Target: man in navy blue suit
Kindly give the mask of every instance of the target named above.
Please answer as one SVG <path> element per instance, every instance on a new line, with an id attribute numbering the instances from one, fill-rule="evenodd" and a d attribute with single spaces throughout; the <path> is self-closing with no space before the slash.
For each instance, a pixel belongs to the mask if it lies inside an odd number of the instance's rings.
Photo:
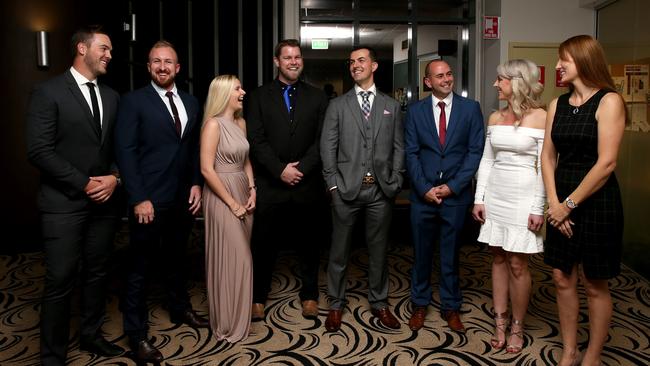
<path id="1" fill-rule="evenodd" d="M 193 217 L 200 211 L 202 178 L 199 163 L 199 136 L 201 125 L 199 105 L 195 97 L 177 89 L 174 79 L 180 68 L 176 52 L 170 42 L 158 41 L 150 51 L 147 67 L 152 79 L 151 84 L 125 95 L 121 100 L 115 129 L 116 159 L 128 195 L 131 254 L 129 260 L 126 289 L 122 305 L 124 328 L 136 360 L 143 362 L 162 362 L 163 356 L 147 338 L 148 309 L 146 303 L 145 281 L 150 267 L 159 267 L 168 291 L 170 320 L 177 324 L 185 323 L 195 328 L 207 327 L 207 321 L 194 313 L 189 300 L 183 268 L 186 245 L 194 222 Z"/>
<path id="2" fill-rule="evenodd" d="M 409 322 L 410 329 L 416 331 L 422 327 L 425 319 L 427 305 L 431 302 L 432 291 L 430 282 L 434 239 L 440 239 L 440 294 L 441 314 L 451 329 L 457 332 L 465 332 L 460 316 L 462 297 L 459 284 L 458 265 L 458 237 L 464 223 L 468 207 L 473 202 L 472 179 L 479 165 L 484 145 L 484 125 L 479 103 L 462 97 L 453 93 L 454 78 L 450 66 L 443 60 L 432 60 L 426 67 L 425 84 L 432 89 L 432 96 L 412 104 L 407 111 L 405 127 L 405 146 L 407 170 L 411 181 L 411 218 L 415 261 L 412 273 L 411 296 L 413 312 Z"/>

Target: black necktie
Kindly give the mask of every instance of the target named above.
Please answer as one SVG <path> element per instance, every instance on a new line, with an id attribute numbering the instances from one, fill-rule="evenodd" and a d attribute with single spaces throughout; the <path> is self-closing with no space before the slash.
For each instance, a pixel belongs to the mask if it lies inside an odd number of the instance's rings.
<path id="1" fill-rule="evenodd" d="M 89 89 L 91 99 L 93 119 L 98 132 L 101 136 L 101 119 L 99 106 L 97 96 L 95 90 L 95 84 L 91 82 L 86 83 Z"/>
<path id="2" fill-rule="evenodd" d="M 178 136 L 181 136 L 181 123 L 177 108 L 176 107 L 173 101 L 173 92 L 169 91 L 165 94 L 169 99 L 170 104 L 174 119 L 176 132 L 177 132 Z"/>

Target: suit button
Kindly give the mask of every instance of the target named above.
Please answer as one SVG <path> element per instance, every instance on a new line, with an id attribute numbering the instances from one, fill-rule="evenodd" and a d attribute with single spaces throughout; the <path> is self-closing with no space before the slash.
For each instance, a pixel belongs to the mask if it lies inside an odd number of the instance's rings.
<path id="1" fill-rule="evenodd" d="M 362 162 L 362 166 L 365 166 L 365 162 Z"/>
<path id="2" fill-rule="evenodd" d="M 445 157 L 444 154 L 441 154 L 441 158 L 444 158 Z"/>
<path id="3" fill-rule="evenodd" d="M 367 144 L 364 144 L 363 147 L 366 148 L 367 148 Z"/>

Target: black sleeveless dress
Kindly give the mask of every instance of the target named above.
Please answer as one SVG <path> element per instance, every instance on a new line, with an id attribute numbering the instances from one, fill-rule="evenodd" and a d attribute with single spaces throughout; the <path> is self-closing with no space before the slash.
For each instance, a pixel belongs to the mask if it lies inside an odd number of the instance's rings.
<path id="1" fill-rule="evenodd" d="M 547 237 L 544 258 L 545 263 L 568 274 L 575 263 L 581 263 L 586 277 L 590 279 L 609 279 L 618 275 L 620 271 L 623 229 L 623 212 L 618 182 L 613 172 L 603 187 L 578 205 L 569 215 L 574 224 L 572 238 L 566 238 L 559 230 L 547 224 Z M 557 167 L 555 171 L 555 180 L 558 198 L 563 200 L 573 192 L 596 162 L 598 157 L 598 127 L 595 115 L 601 99 L 608 91 L 600 90 L 578 108 L 569 104 L 570 93 L 559 96 L 552 126 L 551 137 L 556 149 L 559 154 Z"/>

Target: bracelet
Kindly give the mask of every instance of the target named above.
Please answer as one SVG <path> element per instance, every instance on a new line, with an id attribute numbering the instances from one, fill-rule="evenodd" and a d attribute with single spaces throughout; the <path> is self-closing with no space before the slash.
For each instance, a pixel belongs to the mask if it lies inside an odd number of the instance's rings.
<path id="1" fill-rule="evenodd" d="M 250 189 L 248 190 L 257 190 L 257 187 L 255 185 L 247 187 Z"/>

